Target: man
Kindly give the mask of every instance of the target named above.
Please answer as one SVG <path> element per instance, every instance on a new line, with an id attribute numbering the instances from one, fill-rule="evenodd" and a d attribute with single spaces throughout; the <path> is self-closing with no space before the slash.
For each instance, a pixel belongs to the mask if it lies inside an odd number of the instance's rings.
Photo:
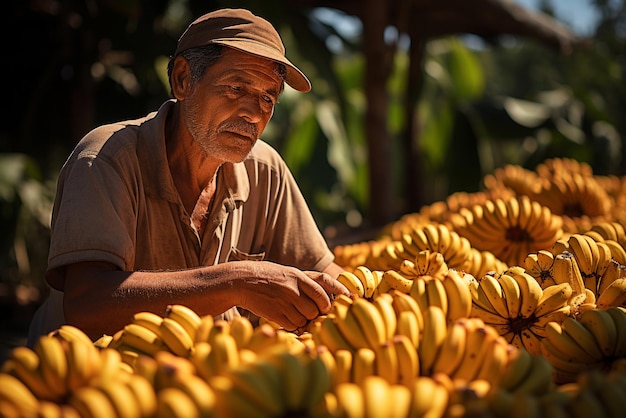
<path id="1" fill-rule="evenodd" d="M 206 14 L 192 23 L 182 35 L 168 68 L 173 99 L 164 103 L 158 111 L 140 119 L 98 127 L 81 140 L 61 170 L 53 212 L 47 281 L 52 293 L 33 318 L 28 343 L 66 322 L 78 326 L 93 338 L 112 333 L 131 321 L 134 312 L 149 311 L 163 314 L 167 304 L 185 304 L 201 314 L 229 319 L 244 311 L 273 321 L 291 331 L 305 325 L 308 321 L 329 310 L 332 296 L 350 293 L 335 279 L 341 270 L 320 233 L 288 168 L 272 147 L 258 139 L 270 119 L 285 82 L 298 91 L 307 92 L 311 87 L 307 77 L 286 58 L 281 38 L 269 22 L 243 9 L 226 9 Z"/>

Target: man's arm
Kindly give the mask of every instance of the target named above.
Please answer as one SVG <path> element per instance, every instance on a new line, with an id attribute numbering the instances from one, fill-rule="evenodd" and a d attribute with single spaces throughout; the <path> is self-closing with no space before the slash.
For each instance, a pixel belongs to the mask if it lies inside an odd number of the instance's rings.
<path id="1" fill-rule="evenodd" d="M 330 309 L 330 295 L 349 294 L 346 288 L 338 282 L 329 274 L 303 271 L 269 262 L 253 261 L 236 261 L 208 267 L 175 271 L 148 271 L 125 272 L 108 263 L 98 262 L 88 262 L 69 265 L 66 270 L 64 309 L 66 321 L 81 328 L 94 339 L 105 333 L 112 334 L 130 322 L 134 313 L 141 311 L 151 311 L 162 315 L 167 304 L 179 303 L 188 306 L 201 315 L 217 315 L 234 306 L 239 306 L 277 323 L 289 330 L 304 326 L 307 322 Z M 335 272 L 336 268 L 331 266 L 325 270 Z"/>

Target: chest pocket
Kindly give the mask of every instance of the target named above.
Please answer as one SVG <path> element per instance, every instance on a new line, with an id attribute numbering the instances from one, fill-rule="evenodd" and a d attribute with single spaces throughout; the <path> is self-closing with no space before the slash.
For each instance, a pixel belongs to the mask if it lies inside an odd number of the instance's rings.
<path id="1" fill-rule="evenodd" d="M 260 261 L 264 260 L 265 256 L 265 252 L 256 253 L 252 254 L 242 251 L 232 246 L 227 257 L 227 261 Z"/>

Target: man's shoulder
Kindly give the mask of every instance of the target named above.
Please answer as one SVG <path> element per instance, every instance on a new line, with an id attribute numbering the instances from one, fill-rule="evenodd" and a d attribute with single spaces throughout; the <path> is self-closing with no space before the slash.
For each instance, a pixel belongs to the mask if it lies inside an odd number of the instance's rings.
<path id="1" fill-rule="evenodd" d="M 260 139 L 258 139 L 248 156 L 247 160 L 253 161 L 262 164 L 274 166 L 279 166 L 284 164 L 282 157 L 276 149 L 268 143 Z"/>

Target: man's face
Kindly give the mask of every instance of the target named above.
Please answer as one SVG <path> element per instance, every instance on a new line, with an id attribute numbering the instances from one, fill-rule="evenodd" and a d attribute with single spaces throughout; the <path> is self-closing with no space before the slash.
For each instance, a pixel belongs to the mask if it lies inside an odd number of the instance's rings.
<path id="1" fill-rule="evenodd" d="M 276 71 L 277 66 L 275 62 L 229 48 L 224 48 L 222 59 L 207 69 L 203 77 L 181 103 L 188 129 L 193 138 L 209 157 L 218 159 L 222 162 L 240 162 L 246 157 L 265 128 L 271 117 L 280 92 L 282 80 Z"/>

